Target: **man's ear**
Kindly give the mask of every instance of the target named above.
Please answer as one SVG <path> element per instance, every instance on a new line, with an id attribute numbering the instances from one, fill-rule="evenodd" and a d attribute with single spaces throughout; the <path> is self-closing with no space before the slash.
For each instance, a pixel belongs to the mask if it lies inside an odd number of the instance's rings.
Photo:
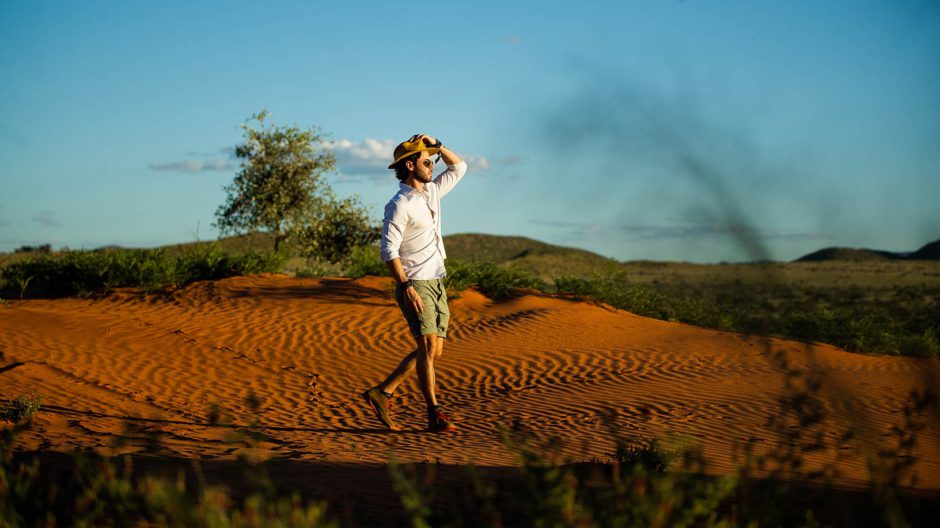
<path id="1" fill-rule="evenodd" d="M 415 166 L 414 162 L 410 160 L 406 160 L 405 164 L 405 168 L 410 172 L 414 170 Z"/>

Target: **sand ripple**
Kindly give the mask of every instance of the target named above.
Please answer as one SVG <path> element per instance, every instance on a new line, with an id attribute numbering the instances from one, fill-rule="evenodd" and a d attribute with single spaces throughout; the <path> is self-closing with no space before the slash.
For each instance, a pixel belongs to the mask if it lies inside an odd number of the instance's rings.
<path id="1" fill-rule="evenodd" d="M 779 399 L 785 395 L 783 369 L 772 357 L 782 354 L 793 368 L 816 372 L 827 439 L 851 427 L 878 439 L 902 420 L 911 389 L 940 380 L 938 361 L 851 354 L 832 347 L 744 336 L 643 318 L 604 306 L 532 294 L 497 304 L 470 290 L 452 301 L 453 324 L 438 369 L 439 393 L 461 431 L 451 436 L 433 436 L 423 432 L 423 403 L 413 379 L 401 386 L 394 410 L 405 431 L 393 434 L 381 430 L 357 395 L 381 379 L 413 346 L 391 294 L 388 279 L 297 279 L 280 276 L 257 276 L 194 284 L 166 296 L 116 293 L 101 299 L 32 300 L 0 305 L 0 381 L 5 395 L 35 390 L 45 397 L 46 409 L 24 437 L 27 447 L 58 450 L 93 447 L 111 452 L 167 452 L 191 458 L 227 458 L 251 448 L 279 458 L 341 462 L 385 462 L 392 451 L 400 459 L 504 465 L 516 463 L 499 441 L 500 427 L 520 426 L 542 437 L 558 437 L 571 458 L 608 457 L 616 435 L 638 442 L 665 435 L 681 436 L 700 444 L 718 472 L 733 468 L 735 447 L 746 441 L 770 447 L 777 440 L 767 421 L 781 413 Z M 930 422 L 919 443 L 921 486 L 940 488 L 940 430 Z M 847 477 L 864 478 L 866 450 L 862 445 L 844 463 Z M 245 439 L 245 430 L 263 431 L 264 439 Z"/>

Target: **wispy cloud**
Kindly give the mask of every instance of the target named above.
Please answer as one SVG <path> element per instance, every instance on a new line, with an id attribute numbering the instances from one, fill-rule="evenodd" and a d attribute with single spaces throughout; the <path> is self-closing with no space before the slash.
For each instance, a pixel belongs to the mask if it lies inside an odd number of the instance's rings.
<path id="1" fill-rule="evenodd" d="M 516 155 L 510 155 L 496 160 L 496 163 L 503 166 L 511 166 L 524 164 L 526 160 L 524 157 Z"/>
<path id="2" fill-rule="evenodd" d="M 536 220 L 530 220 L 530 223 L 537 225 L 546 226 L 558 230 L 562 236 L 569 237 L 585 238 L 609 234 L 613 232 L 611 226 L 605 224 L 584 222 L 560 221 Z"/>
<path id="3" fill-rule="evenodd" d="M 714 224 L 692 225 L 666 225 L 635 224 L 617 226 L 616 230 L 626 234 L 630 239 L 686 239 L 718 236 L 719 237 L 728 236 L 740 239 L 744 238 L 766 240 L 806 240 L 823 239 L 821 235 L 805 232 L 774 228 L 761 228 L 742 225 L 726 225 Z"/>
<path id="4" fill-rule="evenodd" d="M 599 223 L 559 221 L 531 220 L 534 224 L 557 228 L 567 236 L 585 237 L 598 236 L 623 236 L 628 240 L 648 240 L 689 239 L 715 237 L 751 238 L 763 240 L 823 240 L 827 238 L 819 234 L 776 228 L 757 228 L 746 226 L 707 224 L 634 224 L 612 225 Z"/>
<path id="5" fill-rule="evenodd" d="M 53 211 L 42 211 L 32 219 L 33 222 L 41 225 L 45 227 L 58 227 L 62 224 L 57 220 Z"/>
<path id="6" fill-rule="evenodd" d="M 469 168 L 472 168 L 473 171 L 489 171 L 491 168 L 491 162 L 486 156 L 472 155 L 473 154 L 464 156 L 466 162 Z"/>
<path id="7" fill-rule="evenodd" d="M 522 43 L 522 38 L 518 36 L 513 35 L 509 35 L 502 38 L 503 43 L 510 45 L 518 45 Z"/>
<path id="8" fill-rule="evenodd" d="M 186 172 L 192 173 L 199 172 L 228 170 L 234 167 L 233 163 L 228 159 L 211 159 L 205 160 L 185 159 L 183 160 L 164 163 L 154 163 L 149 165 L 149 169 L 157 171 Z"/>

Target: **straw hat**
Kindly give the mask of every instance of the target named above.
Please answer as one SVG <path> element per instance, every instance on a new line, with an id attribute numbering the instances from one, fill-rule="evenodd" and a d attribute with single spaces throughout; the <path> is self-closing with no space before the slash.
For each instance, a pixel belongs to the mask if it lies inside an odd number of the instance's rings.
<path id="1" fill-rule="evenodd" d="M 409 141 L 402 142 L 395 148 L 393 156 L 394 160 L 388 167 L 389 169 L 393 169 L 396 164 L 404 158 L 416 153 L 423 151 L 427 151 L 429 156 L 436 154 L 440 150 L 439 146 L 432 147 L 427 145 L 421 140 L 418 140 L 413 142 Z"/>

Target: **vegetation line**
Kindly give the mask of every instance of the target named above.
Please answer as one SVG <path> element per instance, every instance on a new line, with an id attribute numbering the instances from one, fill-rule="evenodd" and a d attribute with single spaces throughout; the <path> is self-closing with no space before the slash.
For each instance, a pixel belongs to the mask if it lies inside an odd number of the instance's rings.
<path id="1" fill-rule="evenodd" d="M 598 301 L 639 315 L 715 329 L 827 343 L 855 352 L 940 358 L 940 332 L 935 323 L 940 320 L 940 287 L 915 284 L 897 285 L 874 297 L 877 292 L 855 285 L 829 286 L 798 282 L 771 284 L 757 276 L 746 280 L 733 276 L 693 280 L 690 276 L 666 275 L 647 283 L 639 282 L 640 271 L 611 261 L 603 269 L 592 263 L 591 271 L 543 278 L 550 268 L 538 273 L 485 261 L 448 259 L 448 288 L 455 294 L 472 287 L 498 302 L 522 288 Z M 116 288 L 135 288 L 147 293 L 162 292 L 194 281 L 217 279 L 231 276 L 290 271 L 301 277 L 340 275 L 355 277 L 387 274 L 374 246 L 356 246 L 347 251 L 342 258 L 295 258 L 289 245 L 278 251 L 257 249 L 229 250 L 219 241 L 175 249 L 112 249 L 93 251 L 42 252 L 6 263 L 0 270 L 0 296 L 7 299 L 34 296 L 86 296 L 105 293 Z"/>

